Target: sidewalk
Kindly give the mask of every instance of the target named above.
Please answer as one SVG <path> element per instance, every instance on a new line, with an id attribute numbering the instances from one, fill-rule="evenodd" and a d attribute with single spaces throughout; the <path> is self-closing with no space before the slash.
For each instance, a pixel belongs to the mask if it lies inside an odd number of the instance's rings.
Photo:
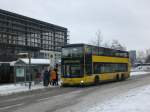
<path id="1" fill-rule="evenodd" d="M 43 83 L 37 84 L 36 85 L 32 84 L 31 88 L 29 91 L 29 87 L 28 83 L 24 84 L 26 83 L 20 83 L 18 84 L 13 84 L 1 85 L 0 88 L 0 96 L 8 95 L 16 93 L 23 92 L 31 91 L 41 89 L 48 88 L 52 88 L 57 86 L 53 86 L 45 87 L 43 85 Z"/>
<path id="2" fill-rule="evenodd" d="M 24 84 L 26 83 L 11 84 L 4 85 L 0 85 L 0 96 L 8 95 L 16 93 L 24 92 L 31 91 L 41 89 L 50 88 L 54 88 L 59 86 L 52 86 L 44 87 L 42 82 L 39 84 L 34 85 L 34 84 L 33 82 L 30 90 L 29 89 L 29 84 L 28 86 L 29 83 Z M 139 71 L 137 72 L 131 72 L 131 74 L 129 75 L 133 76 L 137 75 L 150 74 L 150 72 Z M 61 81 L 59 81 L 59 85 L 61 85 Z"/>

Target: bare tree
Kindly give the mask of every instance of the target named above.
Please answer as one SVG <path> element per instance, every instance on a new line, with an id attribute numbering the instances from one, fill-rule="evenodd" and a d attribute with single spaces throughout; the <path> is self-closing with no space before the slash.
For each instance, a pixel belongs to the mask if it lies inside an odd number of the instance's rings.
<path id="1" fill-rule="evenodd" d="M 123 45 L 117 40 L 113 40 L 111 44 L 111 48 L 113 49 L 120 50 L 126 50 L 126 47 Z"/>
<path id="2" fill-rule="evenodd" d="M 146 52 L 146 56 L 150 55 L 150 49 L 147 49 Z"/>
<path id="3" fill-rule="evenodd" d="M 94 34 L 96 35 L 94 39 L 91 40 L 90 44 L 97 46 L 100 46 L 98 47 L 102 46 L 102 40 L 103 42 L 102 34 L 100 30 L 99 30 Z"/>
<path id="4" fill-rule="evenodd" d="M 144 51 L 137 51 L 137 62 L 142 63 L 146 62 L 145 61 L 146 55 Z"/>
<path id="5" fill-rule="evenodd" d="M 147 49 L 145 55 L 145 61 L 146 63 L 150 63 L 150 49 Z"/>
<path id="6" fill-rule="evenodd" d="M 104 42 L 102 46 L 106 48 L 111 48 L 111 45 L 110 41 L 105 41 L 107 42 Z"/>
<path id="7" fill-rule="evenodd" d="M 150 49 L 147 49 L 143 51 L 141 50 L 137 52 L 137 61 L 140 63 L 150 63 Z"/>
<path id="8" fill-rule="evenodd" d="M 96 35 L 95 38 L 90 41 L 90 44 L 93 45 L 100 47 L 104 47 L 109 48 L 120 50 L 126 50 L 126 47 L 123 45 L 117 40 L 112 40 L 111 42 L 107 41 L 108 42 L 103 42 L 103 38 L 102 34 L 100 30 L 99 30 L 94 34 Z"/>

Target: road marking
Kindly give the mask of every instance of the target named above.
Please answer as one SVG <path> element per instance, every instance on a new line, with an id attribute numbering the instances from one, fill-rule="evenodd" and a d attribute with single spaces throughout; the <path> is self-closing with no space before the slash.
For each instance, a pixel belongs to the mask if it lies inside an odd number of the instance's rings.
<path id="1" fill-rule="evenodd" d="M 67 93 L 61 94 L 54 96 L 43 98 L 36 100 L 39 101 L 49 100 L 50 98 L 61 97 L 64 95 L 69 94 L 76 94 L 81 93 L 82 90 L 77 90 L 79 91 L 74 91 Z"/>
<path id="2" fill-rule="evenodd" d="M 34 94 L 32 95 L 24 96 L 16 98 L 9 99 L 5 100 L 2 102 L 0 102 L 0 104 L 3 103 L 9 102 L 13 101 L 22 100 L 26 98 L 30 98 L 36 95 Z M 60 94 L 56 96 L 54 96 L 43 98 L 36 100 L 39 101 L 48 100 L 48 99 L 57 97 L 62 96 L 66 94 L 74 94 L 72 93 L 76 94 L 74 93 L 80 93 L 82 91 L 80 90 L 76 91 L 73 91 L 68 93 Z M 44 96 L 44 94 L 47 94 L 51 92 L 50 91 L 40 94 Z"/>
<path id="3" fill-rule="evenodd" d="M 18 97 L 18 98 L 12 98 L 12 99 L 5 100 L 2 102 L 3 104 L 4 102 L 10 102 L 10 101 L 22 100 L 22 99 L 29 98 L 35 96 L 35 94 L 32 95 L 28 95 L 28 96 L 22 96 L 22 97 Z M 48 92 L 42 93 L 42 95 L 47 94 L 49 93 L 49 91 Z M 1 102 L 0 103 L 1 103 Z"/>
<path id="4" fill-rule="evenodd" d="M 8 99 L 9 100 L 4 100 L 3 103 L 6 102 L 14 101 L 19 100 L 20 100 L 31 97 L 36 96 L 34 95 L 30 95 L 28 96 L 24 96 L 16 98 Z"/>
<path id="5" fill-rule="evenodd" d="M 39 99 L 36 101 L 40 101 L 47 100 L 52 97 L 48 97 L 46 98 Z"/>
<path id="6" fill-rule="evenodd" d="M 0 107 L 0 110 L 8 109 L 11 108 L 24 105 L 24 103 L 19 103 L 21 104 L 17 104 L 4 107 Z"/>

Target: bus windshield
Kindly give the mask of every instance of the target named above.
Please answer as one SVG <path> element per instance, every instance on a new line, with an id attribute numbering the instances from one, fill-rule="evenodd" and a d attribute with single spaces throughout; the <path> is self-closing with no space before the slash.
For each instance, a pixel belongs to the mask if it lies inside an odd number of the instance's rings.
<path id="1" fill-rule="evenodd" d="M 72 57 L 82 57 L 83 55 L 83 48 L 81 47 L 70 47 L 66 48 L 63 48 L 62 51 L 62 57 L 64 58 L 67 57 L 65 58 L 69 57 L 67 58 Z"/>

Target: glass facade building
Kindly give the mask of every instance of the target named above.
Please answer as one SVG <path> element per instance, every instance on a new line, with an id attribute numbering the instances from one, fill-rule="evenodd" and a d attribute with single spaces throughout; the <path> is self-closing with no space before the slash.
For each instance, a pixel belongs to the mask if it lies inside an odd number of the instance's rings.
<path id="1" fill-rule="evenodd" d="M 48 51 L 61 52 L 62 47 L 67 44 L 67 28 L 48 23 L 34 19 L 24 16 L 10 12 L 4 10 L 0 10 L 0 61 L 12 61 L 16 60 L 16 54 L 24 52 L 29 52 L 29 50 L 32 54 L 32 57 L 37 58 L 39 57 L 42 58 L 40 55 L 40 51 L 43 50 Z"/>

